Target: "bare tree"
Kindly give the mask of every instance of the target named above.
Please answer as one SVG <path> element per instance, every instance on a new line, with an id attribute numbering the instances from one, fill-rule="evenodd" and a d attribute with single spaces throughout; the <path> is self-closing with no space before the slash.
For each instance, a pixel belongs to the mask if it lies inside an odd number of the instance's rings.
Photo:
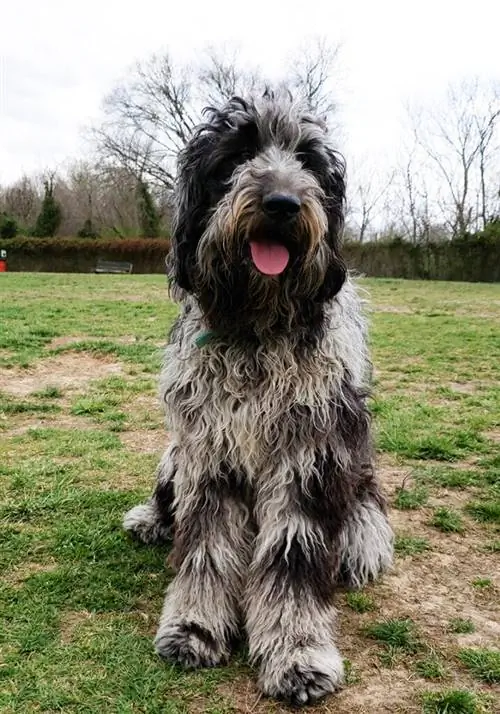
<path id="1" fill-rule="evenodd" d="M 391 170 L 388 175 L 377 171 L 371 167 L 367 157 L 354 168 L 351 173 L 353 178 L 348 178 L 348 213 L 350 221 L 356 229 L 358 242 L 362 243 L 366 239 L 374 221 L 382 210 L 386 196 L 395 176 L 395 172 Z"/>
<path id="2" fill-rule="evenodd" d="M 337 112 L 337 103 L 332 86 L 332 75 L 339 60 L 340 46 L 333 44 L 321 37 L 316 37 L 311 40 L 306 40 L 303 45 L 299 47 L 290 59 L 289 80 L 290 87 L 300 96 L 304 99 L 311 112 L 324 118 L 331 123 Z"/>
<path id="3" fill-rule="evenodd" d="M 494 141 L 496 134 L 497 126 L 500 116 L 500 90 L 498 86 L 493 87 L 493 97 L 490 98 L 486 111 L 480 115 L 475 115 L 476 126 L 479 142 L 479 183 L 481 228 L 484 229 L 488 221 L 493 215 L 493 208 L 491 199 L 488 195 L 487 184 L 487 174 L 491 164 L 492 155 L 498 155 L 498 144 Z M 497 180 L 495 188 L 493 202 L 497 198 L 500 193 L 500 187 Z M 492 181 L 493 186 L 496 181 Z"/>
<path id="4" fill-rule="evenodd" d="M 429 226 L 433 224 L 433 219 L 430 210 L 426 156 L 419 145 L 413 139 L 413 144 L 403 143 L 394 173 L 394 181 L 392 185 L 389 200 L 390 207 L 389 212 L 397 228 L 394 232 L 413 243 L 428 239 L 429 233 Z"/>
<path id="5" fill-rule="evenodd" d="M 262 92 L 265 87 L 265 81 L 258 68 L 245 69 L 239 65 L 237 54 L 237 50 L 225 48 L 219 49 L 210 46 L 205 53 L 205 59 L 197 72 L 198 89 L 202 105 L 216 106 L 232 97 Z"/>
<path id="6" fill-rule="evenodd" d="M 198 65 L 177 66 L 169 55 L 155 56 L 136 65 L 130 79 L 116 87 L 104 100 L 105 121 L 91 132 L 101 158 L 123 167 L 138 180 L 145 178 L 157 187 L 170 190 L 174 181 L 173 170 L 174 158 L 190 136 L 195 125 L 201 120 L 201 107 L 207 105 L 217 106 L 236 94 L 254 93 L 262 91 L 266 83 L 258 68 L 245 68 L 238 64 L 235 51 L 218 51 L 209 47 Z M 285 81 L 298 95 L 303 97 L 311 109 L 325 115 L 333 116 L 337 108 L 329 84 L 330 72 L 337 57 L 338 50 L 319 40 L 314 45 L 306 46 L 292 59 Z"/>
<path id="7" fill-rule="evenodd" d="M 442 198 L 441 207 L 446 213 L 446 220 L 454 236 L 462 235 L 473 228 L 477 213 L 476 198 L 480 194 L 480 213 L 484 227 L 488 217 L 488 207 L 486 171 L 500 112 L 500 95 L 495 88 L 482 85 L 478 79 L 449 86 L 446 101 L 440 106 L 421 110 L 414 128 L 416 139 L 427 155 L 443 181 L 442 187 L 436 187 L 436 194 Z"/>
<path id="8" fill-rule="evenodd" d="M 168 55 L 159 56 L 155 55 L 148 62 L 136 64 L 131 81 L 119 85 L 105 98 L 104 107 L 106 118 L 103 124 L 92 132 L 101 156 L 122 166 L 138 180 L 144 175 L 170 189 L 173 181 L 172 160 L 188 138 L 196 122 L 193 92 L 193 79 L 188 68 L 177 68 Z"/>
<path id="9" fill-rule="evenodd" d="M 136 192 L 137 188 L 137 177 L 125 167 L 104 163 L 96 166 L 98 181 L 98 190 L 95 208 L 96 224 L 100 232 L 110 232 L 120 237 L 128 235 L 139 235 L 139 221 Z"/>
<path id="10" fill-rule="evenodd" d="M 415 185 L 414 162 L 414 151 L 409 156 L 403 170 L 404 185 L 407 202 L 408 212 L 410 220 L 410 234 L 412 243 L 416 243 L 418 238 L 418 225 L 417 190 Z"/>
<path id="11" fill-rule="evenodd" d="M 29 227 L 33 225 L 40 208 L 41 200 L 41 193 L 40 189 L 32 178 L 25 175 L 14 183 L 3 190 L 1 203 L 3 210 L 17 221 L 24 227 Z"/>

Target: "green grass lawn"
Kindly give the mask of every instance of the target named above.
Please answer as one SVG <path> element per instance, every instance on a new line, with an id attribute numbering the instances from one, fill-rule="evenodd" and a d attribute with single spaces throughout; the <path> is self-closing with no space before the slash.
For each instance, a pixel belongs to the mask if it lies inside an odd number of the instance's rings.
<path id="1" fill-rule="evenodd" d="M 165 587 L 172 575 L 165 563 L 168 550 L 134 545 L 121 530 L 122 513 L 149 494 L 166 437 L 155 393 L 161 348 L 177 308 L 167 301 L 165 279 L 158 276 L 38 275 L 6 273 L 0 277 L 0 710 L 2 714 L 39 712 L 157 714 L 288 711 L 283 705 L 259 698 L 243 648 L 228 667 L 189 674 L 156 658 L 152 644 Z M 475 714 L 498 711 L 500 674 L 500 286 L 366 279 L 373 307 L 371 339 L 375 373 L 373 404 L 380 474 L 391 504 L 391 519 L 397 535 L 395 570 L 360 594 L 337 593 L 340 648 L 347 662 L 348 680 L 343 692 L 312 709 L 319 712 Z"/>

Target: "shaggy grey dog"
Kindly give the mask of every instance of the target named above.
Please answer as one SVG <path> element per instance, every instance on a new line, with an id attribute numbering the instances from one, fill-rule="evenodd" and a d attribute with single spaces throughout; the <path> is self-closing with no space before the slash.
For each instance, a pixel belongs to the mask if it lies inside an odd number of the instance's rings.
<path id="1" fill-rule="evenodd" d="M 174 536 L 173 561 L 178 573 L 168 588 L 155 644 L 159 655 L 189 667 L 215 666 L 227 660 L 236 635 L 245 627 L 252 661 L 260 666 L 259 685 L 263 693 L 303 705 L 335 690 L 343 680 L 343 665 L 334 637 L 335 613 L 332 598 L 336 584 L 361 587 L 392 563 L 392 534 L 374 470 L 366 389 L 370 373 L 361 304 L 339 253 L 345 192 L 343 160 L 330 146 L 324 124 L 286 98 L 267 94 L 258 102 L 234 98 L 221 110 L 209 110 L 207 122 L 199 127 L 180 156 L 170 274 L 182 310 L 171 334 L 161 378 L 161 390 L 171 429 L 171 442 L 160 464 L 156 489 L 150 500 L 126 513 L 124 527 L 148 544 Z"/>

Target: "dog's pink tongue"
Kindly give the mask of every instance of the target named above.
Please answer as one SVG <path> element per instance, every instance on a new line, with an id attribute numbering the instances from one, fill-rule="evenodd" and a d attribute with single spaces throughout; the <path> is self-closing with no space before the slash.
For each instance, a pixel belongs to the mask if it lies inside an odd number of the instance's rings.
<path id="1" fill-rule="evenodd" d="M 282 244 L 270 242 L 263 242 L 251 241 L 250 246 L 252 258 L 255 265 L 260 272 L 267 275 L 278 275 L 284 271 L 289 261 L 289 253 L 286 247 Z"/>

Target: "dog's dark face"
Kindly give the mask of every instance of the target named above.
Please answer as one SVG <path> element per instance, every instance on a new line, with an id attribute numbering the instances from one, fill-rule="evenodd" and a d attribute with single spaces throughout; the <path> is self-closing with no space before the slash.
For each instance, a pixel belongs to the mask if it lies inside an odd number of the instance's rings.
<path id="1" fill-rule="evenodd" d="M 288 331 L 320 319 L 323 305 L 339 291 L 345 279 L 345 267 L 339 253 L 339 235 L 342 229 L 344 196 L 344 166 L 340 156 L 329 147 L 323 123 L 297 109 L 290 100 L 266 96 L 257 104 L 234 98 L 220 110 L 209 110 L 209 121 L 198 129 L 180 156 L 172 257 L 172 277 L 179 287 L 195 295 L 210 325 L 217 330 L 241 333 L 244 329 L 258 333 Z"/>

